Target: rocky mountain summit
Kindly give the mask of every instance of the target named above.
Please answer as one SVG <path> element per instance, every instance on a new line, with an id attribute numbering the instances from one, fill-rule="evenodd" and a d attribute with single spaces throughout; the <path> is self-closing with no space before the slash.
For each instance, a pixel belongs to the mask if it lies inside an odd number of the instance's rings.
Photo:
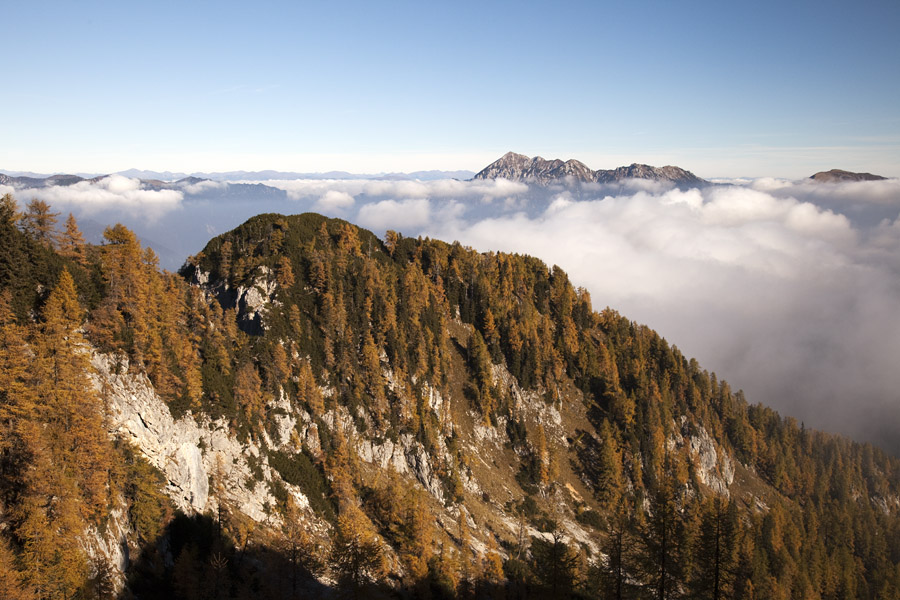
<path id="1" fill-rule="evenodd" d="M 690 172 L 675 166 L 654 167 L 642 164 L 634 164 L 610 170 L 592 170 L 580 161 L 572 159 L 565 162 L 559 159 L 547 160 L 539 156 L 533 158 L 512 152 L 508 153 L 476 174 L 473 179 L 493 179 L 502 178 L 514 181 L 530 182 L 545 185 L 568 178 L 577 182 L 590 183 L 614 183 L 629 179 L 644 179 L 663 182 L 670 182 L 680 187 L 700 186 L 709 183 Z"/>
<path id="2" fill-rule="evenodd" d="M 810 177 L 813 181 L 827 183 L 850 182 L 869 181 L 879 181 L 887 179 L 885 177 L 868 173 L 861 173 L 853 172 L 837 169 L 830 169 L 832 170 L 819 172 Z"/>

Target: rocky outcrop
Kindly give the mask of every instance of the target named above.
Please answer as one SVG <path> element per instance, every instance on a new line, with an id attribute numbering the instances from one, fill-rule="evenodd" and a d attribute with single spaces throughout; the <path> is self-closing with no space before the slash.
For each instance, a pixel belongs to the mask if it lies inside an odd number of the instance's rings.
<path id="1" fill-rule="evenodd" d="M 257 272 L 251 284 L 247 287 L 239 286 L 236 290 L 236 306 L 238 310 L 238 323 L 242 330 L 257 335 L 266 329 L 264 319 L 268 313 L 270 302 L 274 302 L 277 286 L 273 272 L 266 266 L 262 265 L 257 268 Z"/>
<path id="2" fill-rule="evenodd" d="M 125 582 L 125 573 L 131 558 L 129 542 L 133 535 L 133 530 L 129 521 L 124 499 L 120 497 L 117 503 L 110 511 L 102 531 L 98 527 L 91 525 L 80 539 L 94 577 L 102 569 L 108 577 L 114 594 L 119 594 L 124 586 Z"/>
<path id="3" fill-rule="evenodd" d="M 717 495 L 729 497 L 729 486 L 733 483 L 735 474 L 734 463 L 728 454 L 718 447 L 716 443 L 703 426 L 691 423 L 686 416 L 682 416 L 675 424 L 675 430 L 669 439 L 669 445 L 671 449 L 688 445 L 689 450 L 694 459 L 695 472 L 698 481 Z"/>
<path id="4" fill-rule="evenodd" d="M 165 491 L 177 508 L 190 515 L 215 510 L 220 502 L 225 502 L 259 523 L 269 519 L 268 508 L 276 503 L 267 484 L 276 476 L 269 467 L 267 457 L 253 441 L 240 441 L 233 436 L 225 423 L 210 420 L 204 416 L 196 420 L 190 412 L 178 419 L 174 418 L 165 403 L 158 395 L 145 375 L 130 373 L 125 358 L 94 353 L 91 360 L 95 369 L 95 384 L 107 400 L 110 433 L 132 443 L 150 463 L 163 473 L 167 481 Z M 292 490 L 300 505 L 309 505 L 305 498 L 296 490 Z M 215 486 L 217 493 L 211 494 L 211 486 Z"/>

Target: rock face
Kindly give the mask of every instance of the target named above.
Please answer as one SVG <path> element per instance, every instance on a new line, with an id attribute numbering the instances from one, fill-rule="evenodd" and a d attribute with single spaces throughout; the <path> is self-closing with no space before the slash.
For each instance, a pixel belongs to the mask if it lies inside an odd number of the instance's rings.
<path id="1" fill-rule="evenodd" d="M 692 186 L 705 185 L 707 182 L 690 172 L 675 166 L 656 167 L 640 164 L 634 164 L 610 170 L 592 170 L 583 163 L 573 159 L 564 162 L 558 159 L 546 160 L 541 157 L 528 157 L 517 153 L 509 152 L 474 176 L 474 179 L 493 179 L 502 178 L 514 181 L 521 181 L 546 185 L 559 180 L 568 180 L 586 183 L 614 183 L 629 179 L 645 179 L 673 183 L 679 186 Z"/>
<path id="2" fill-rule="evenodd" d="M 679 420 L 674 423 L 675 429 L 669 440 L 670 449 L 687 445 L 695 462 L 697 480 L 719 496 L 729 497 L 729 487 L 733 482 L 735 474 L 734 463 L 728 454 L 721 449 L 703 426 L 691 423 L 686 416 L 682 415 Z"/>
<path id="3" fill-rule="evenodd" d="M 885 180 L 885 177 L 868 173 L 858 173 L 846 171 L 838 169 L 833 169 L 829 171 L 818 172 L 809 178 L 818 182 L 829 183 L 867 181 L 874 181 Z"/>
<path id="4" fill-rule="evenodd" d="M 259 523 L 269 518 L 267 507 L 276 503 L 266 484 L 274 478 L 266 458 L 254 442 L 240 442 L 230 434 L 226 424 L 201 418 L 199 422 L 189 413 L 176 420 L 165 403 L 157 394 L 145 375 L 129 373 L 124 359 L 117 360 L 107 355 L 94 353 L 91 360 L 96 371 L 95 384 L 107 399 L 109 414 L 109 431 L 137 447 L 148 461 L 162 472 L 167 480 L 166 492 L 177 508 L 188 514 L 203 513 L 216 507 L 217 499 L 211 496 L 211 482 L 222 489 L 221 499 Z M 298 491 L 297 496 L 300 504 L 307 504 L 306 499 Z"/>

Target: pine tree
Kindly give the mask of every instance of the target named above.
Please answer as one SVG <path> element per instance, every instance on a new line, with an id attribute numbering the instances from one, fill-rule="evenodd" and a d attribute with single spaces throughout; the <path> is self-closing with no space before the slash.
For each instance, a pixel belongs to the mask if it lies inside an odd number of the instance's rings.
<path id="1" fill-rule="evenodd" d="M 618 515 L 610 518 L 607 528 L 607 535 L 602 551 L 608 556 L 605 563 L 601 562 L 595 569 L 597 576 L 597 585 L 602 593 L 601 597 L 613 600 L 621 600 L 632 597 L 634 590 L 633 578 L 635 565 L 634 560 L 635 549 L 633 535 L 631 529 L 632 524 L 629 519 L 623 512 Z"/>
<path id="2" fill-rule="evenodd" d="M 36 358 L 36 367 L 41 374 L 41 384 L 38 388 L 45 405 L 44 419 L 48 422 L 47 434 L 50 450 L 56 458 L 73 470 L 85 499 L 84 508 L 85 516 L 103 516 L 108 508 L 108 482 L 112 459 L 110 445 L 105 431 L 102 402 L 88 377 L 91 368 L 80 329 L 84 312 L 79 303 L 73 279 L 64 268 L 57 285 L 51 293 L 43 310 L 42 336 L 34 347 Z"/>
<path id="3" fill-rule="evenodd" d="M 15 225 L 20 221 L 21 215 L 18 209 L 18 205 L 12 194 L 6 192 L 0 199 L 0 223 Z"/>
<path id="4" fill-rule="evenodd" d="M 389 253 L 391 257 L 393 257 L 397 247 L 402 239 L 402 236 L 393 230 L 387 230 L 385 235 L 385 239 L 384 244 Z"/>
<path id="5" fill-rule="evenodd" d="M 310 536 L 307 525 L 301 520 L 301 511 L 292 495 L 288 495 L 282 530 L 283 537 L 281 545 L 288 562 L 288 578 L 290 585 L 290 598 L 297 598 L 299 583 L 303 578 L 317 574 L 321 571 L 324 565 L 321 556 L 322 550 Z"/>

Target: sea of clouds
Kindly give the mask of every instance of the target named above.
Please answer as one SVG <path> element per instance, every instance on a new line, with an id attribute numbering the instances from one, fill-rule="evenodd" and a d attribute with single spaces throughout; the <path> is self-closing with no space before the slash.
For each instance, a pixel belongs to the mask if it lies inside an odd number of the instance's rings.
<path id="1" fill-rule="evenodd" d="M 187 255 L 199 251 L 211 235 L 228 230 L 258 212 L 295 213 L 313 211 L 349 220 L 382 236 L 387 229 L 463 243 L 482 251 L 493 250 L 532 254 L 567 271 L 574 283 L 590 290 L 596 310 L 608 305 L 633 320 L 650 325 L 689 356 L 745 392 L 749 401 L 765 403 L 812 426 L 875 442 L 900 454 L 900 180 L 830 184 L 769 179 L 719 181 L 702 189 L 681 190 L 653 182 L 632 181 L 610 186 L 566 183 L 544 188 L 506 181 L 289 180 L 256 182 L 201 182 L 174 189 L 150 190 L 135 179 L 114 176 L 97 182 L 13 192 L 22 203 L 35 196 L 90 223 L 123 222 L 159 249 L 167 267 L 176 269 Z"/>

